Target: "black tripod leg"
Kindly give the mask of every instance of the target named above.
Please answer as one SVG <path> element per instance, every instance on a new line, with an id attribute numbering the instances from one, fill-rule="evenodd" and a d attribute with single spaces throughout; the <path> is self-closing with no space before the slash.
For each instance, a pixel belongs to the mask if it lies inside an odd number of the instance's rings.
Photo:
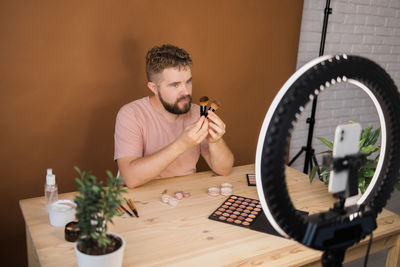
<path id="1" fill-rule="evenodd" d="M 288 166 L 291 166 L 301 154 L 305 151 L 305 147 L 302 147 L 301 149 L 294 157 L 288 164 Z"/>
<path id="2" fill-rule="evenodd" d="M 313 153 L 312 157 L 312 161 L 313 161 L 315 166 L 319 166 L 319 165 L 316 158 L 315 153 Z M 321 176 L 321 172 L 319 167 L 317 170 L 319 180 L 322 181 L 323 181 Z"/>

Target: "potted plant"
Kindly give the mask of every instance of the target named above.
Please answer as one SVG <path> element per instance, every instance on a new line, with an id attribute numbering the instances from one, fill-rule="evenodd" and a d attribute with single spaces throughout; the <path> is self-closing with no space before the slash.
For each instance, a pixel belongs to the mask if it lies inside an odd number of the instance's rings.
<path id="1" fill-rule="evenodd" d="M 367 158 L 363 164 L 360 168 L 358 172 L 358 186 L 361 193 L 365 192 L 368 186 L 371 181 L 376 169 L 379 158 L 379 153 L 374 156 L 370 156 L 376 151 L 380 150 L 380 146 L 376 144 L 378 140 L 380 133 L 380 128 L 373 130 L 373 126 L 369 126 L 362 130 L 359 145 L 359 151 L 364 154 Z M 311 183 L 318 172 L 321 179 L 327 185 L 329 182 L 330 170 L 324 167 L 314 166 L 309 176 L 310 182 Z M 320 153 L 326 153 L 332 155 L 333 146 L 333 142 L 321 137 L 317 137 L 317 139 L 330 149 Z M 395 186 L 398 191 L 400 191 L 400 177 L 398 177 L 397 182 Z"/>
<path id="2" fill-rule="evenodd" d="M 107 232 L 107 223 L 112 221 L 113 217 L 123 215 L 117 209 L 123 200 L 122 193 L 127 191 L 120 184 L 121 178 L 113 176 L 111 172 L 107 171 L 108 178 L 107 187 L 103 186 L 101 180 L 100 183 L 94 175 L 84 171 L 82 173 L 78 167 L 74 167 L 80 176 L 74 180 L 78 185 L 78 191 L 80 194 L 76 196 L 74 200 L 76 204 L 76 216 L 80 232 L 79 238 L 75 244 L 75 249 L 78 266 L 121 266 L 125 242 L 121 236 Z"/>

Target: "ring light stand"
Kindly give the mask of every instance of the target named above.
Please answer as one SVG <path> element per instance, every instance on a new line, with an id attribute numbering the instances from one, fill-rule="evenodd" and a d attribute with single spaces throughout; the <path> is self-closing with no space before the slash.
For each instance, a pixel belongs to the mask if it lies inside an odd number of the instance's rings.
<path id="1" fill-rule="evenodd" d="M 365 58 L 345 55 L 337 56 L 327 56 L 317 58 L 306 64 L 290 77 L 277 94 L 270 107 L 264 120 L 258 141 L 256 157 L 256 180 L 258 193 L 262 207 L 268 220 L 277 232 L 285 237 L 293 239 L 311 248 L 325 251 L 322 260 L 324 266 L 340 266 L 346 249 L 362 239 L 376 228 L 376 218 L 388 200 L 399 175 L 400 161 L 400 96 L 394 83 L 387 73 L 375 63 Z M 373 179 L 364 194 L 355 205 L 346 207 L 342 198 L 328 211 L 308 216 L 297 213 L 288 193 L 285 178 L 285 167 L 286 149 L 293 126 L 308 102 L 313 99 L 322 91 L 334 84 L 346 82 L 356 85 L 366 92 L 373 102 L 377 110 L 381 126 L 381 153 Z M 349 180 L 359 179 L 353 175 Z"/>

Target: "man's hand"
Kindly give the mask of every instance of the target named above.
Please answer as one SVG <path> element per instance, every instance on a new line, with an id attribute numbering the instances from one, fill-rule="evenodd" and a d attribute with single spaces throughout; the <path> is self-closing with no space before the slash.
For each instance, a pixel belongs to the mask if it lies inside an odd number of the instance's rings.
<path id="1" fill-rule="evenodd" d="M 208 121 L 208 134 L 207 139 L 208 143 L 216 143 L 221 140 L 222 136 L 225 134 L 225 130 L 226 126 L 224 123 L 213 111 L 209 110 L 207 115 Z"/>
<path id="2" fill-rule="evenodd" d="M 209 124 L 207 120 L 204 116 L 201 116 L 199 120 L 195 123 L 186 127 L 182 133 L 177 139 L 177 141 L 182 147 L 184 151 L 193 147 L 200 144 L 207 136 L 208 134 Z"/>

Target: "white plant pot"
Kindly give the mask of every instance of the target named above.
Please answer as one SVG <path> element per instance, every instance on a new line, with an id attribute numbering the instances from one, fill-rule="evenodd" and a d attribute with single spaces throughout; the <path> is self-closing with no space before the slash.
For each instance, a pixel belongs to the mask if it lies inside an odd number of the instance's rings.
<path id="1" fill-rule="evenodd" d="M 90 255 L 80 252 L 77 247 L 78 242 L 75 242 L 74 246 L 78 267 L 110 267 L 108 266 L 116 267 L 121 267 L 122 265 L 124 249 L 125 249 L 125 241 L 120 235 L 113 233 L 107 233 L 115 236 L 120 238 L 122 242 L 121 247 L 115 251 L 111 253 L 103 255 Z"/>

